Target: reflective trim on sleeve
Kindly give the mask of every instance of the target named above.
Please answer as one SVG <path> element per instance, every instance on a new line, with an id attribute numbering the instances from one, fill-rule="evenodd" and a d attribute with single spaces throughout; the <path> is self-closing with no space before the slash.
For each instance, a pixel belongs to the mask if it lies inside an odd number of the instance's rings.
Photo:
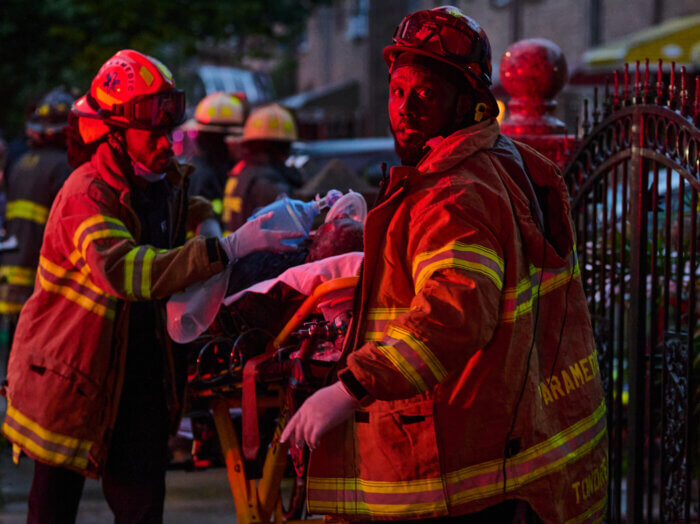
<path id="1" fill-rule="evenodd" d="M 8 315 L 21 313 L 20 312 L 24 305 L 23 303 L 19 303 L 6 301 L 0 301 L 0 314 L 8 314 Z"/>
<path id="2" fill-rule="evenodd" d="M 523 279 L 514 287 L 506 288 L 503 293 L 502 316 L 502 323 L 513 323 L 521 316 L 532 311 L 533 305 L 537 296 L 542 296 L 566 284 L 572 279 L 580 276 L 580 269 L 575 251 L 570 256 L 568 265 L 562 268 L 552 269 L 540 269 L 530 264 L 530 276 Z"/>
<path id="3" fill-rule="evenodd" d="M 41 287 L 48 292 L 59 294 L 95 314 L 113 320 L 115 316 L 116 304 L 116 299 L 106 293 L 90 281 L 88 276 L 78 271 L 64 269 L 41 256 L 38 277 Z"/>
<path id="4" fill-rule="evenodd" d="M 29 286 L 33 287 L 36 276 L 36 269 L 22 266 L 0 266 L 0 279 L 4 278 L 7 283 L 10 284 L 22 286 Z"/>
<path id="5" fill-rule="evenodd" d="M 408 331 L 392 325 L 387 331 L 386 335 L 381 342 L 375 345 L 392 363 L 416 388 L 419 392 L 423 392 L 443 380 L 447 375 L 445 368 L 439 360 L 427 346 Z"/>
<path id="6" fill-rule="evenodd" d="M 17 200 L 7 203 L 6 210 L 6 220 L 21 218 L 32 221 L 42 226 L 46 224 L 50 210 L 47 207 L 28 200 Z"/>
<path id="7" fill-rule="evenodd" d="M 129 251 L 125 257 L 124 284 L 125 293 L 127 297 L 133 300 L 146 300 L 151 298 L 152 267 L 154 258 L 156 254 L 156 250 L 147 246 L 138 246 Z"/>
<path id="8" fill-rule="evenodd" d="M 133 240 L 133 237 L 124 224 L 119 220 L 115 218 L 103 215 L 94 215 L 80 223 L 74 234 L 73 242 L 76 249 L 81 255 L 84 260 L 87 260 L 86 252 L 91 242 L 101 238 L 128 238 Z"/>
<path id="9" fill-rule="evenodd" d="M 377 341 L 381 340 L 386 330 L 388 323 L 401 315 L 409 312 L 410 308 L 370 308 L 366 316 L 366 328 L 364 334 L 364 341 Z"/>
<path id="10" fill-rule="evenodd" d="M 503 288 L 504 264 L 502 259 L 494 250 L 475 244 L 466 244 L 459 242 L 453 242 L 437 250 L 421 253 L 414 257 L 412 270 L 415 293 L 419 293 L 425 283 L 435 271 L 447 268 L 461 269 L 484 275 L 494 282 L 499 291 Z"/>

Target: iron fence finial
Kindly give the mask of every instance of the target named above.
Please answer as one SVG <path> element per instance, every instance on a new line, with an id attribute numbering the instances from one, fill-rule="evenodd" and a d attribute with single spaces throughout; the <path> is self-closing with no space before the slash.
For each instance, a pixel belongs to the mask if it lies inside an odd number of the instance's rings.
<path id="1" fill-rule="evenodd" d="M 671 64 L 670 76 L 668 90 L 668 99 L 667 103 L 668 107 L 675 110 L 676 108 L 676 95 L 675 72 L 675 61 L 672 61 Z"/>
<path id="2" fill-rule="evenodd" d="M 588 100 L 587 98 L 583 98 L 583 118 L 582 127 L 584 134 L 584 138 L 588 135 L 591 128 L 591 123 L 589 119 Z"/>
<path id="3" fill-rule="evenodd" d="M 604 112 L 603 117 L 606 118 L 612 113 L 612 109 L 613 103 L 610 91 L 610 78 L 606 77 L 605 81 L 605 85 L 603 107 Z"/>
<path id="4" fill-rule="evenodd" d="M 597 126 L 599 122 L 601 113 L 599 106 L 598 95 L 598 86 L 594 87 L 593 102 L 593 110 L 592 114 L 593 118 L 593 127 Z"/>
<path id="5" fill-rule="evenodd" d="M 656 91 L 655 104 L 659 105 L 663 105 L 664 101 L 664 88 L 662 68 L 662 59 L 658 59 L 658 71 L 657 76 Z"/>
<path id="6" fill-rule="evenodd" d="M 696 126 L 700 126 L 700 75 L 697 75 L 695 79 L 695 89 L 694 112 L 693 116 L 694 122 Z"/>
<path id="7" fill-rule="evenodd" d="M 641 96 L 641 92 L 640 69 L 640 61 L 636 59 L 635 66 L 635 73 L 634 94 L 634 98 L 633 100 L 635 104 L 642 103 Z"/>
<path id="8" fill-rule="evenodd" d="M 647 104 L 651 101 L 649 95 L 650 87 L 649 58 L 645 58 L 644 76 L 643 93 L 643 103 Z"/>
<path id="9" fill-rule="evenodd" d="M 680 108 L 682 116 L 688 116 L 689 112 L 689 95 L 687 87 L 686 68 L 685 66 L 681 66 L 681 78 L 680 101 Z"/>

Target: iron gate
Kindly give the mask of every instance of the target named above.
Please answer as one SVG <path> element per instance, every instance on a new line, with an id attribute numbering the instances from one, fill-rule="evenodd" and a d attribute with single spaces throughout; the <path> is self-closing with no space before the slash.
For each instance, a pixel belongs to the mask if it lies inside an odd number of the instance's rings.
<path id="1" fill-rule="evenodd" d="M 592 125 L 588 123 L 588 107 L 584 108 L 584 129 L 593 128 L 563 173 L 572 198 L 572 214 L 577 232 L 577 250 L 599 352 L 601 375 L 606 394 L 609 435 L 609 486 L 608 522 L 680 522 L 697 521 L 700 496 L 698 422 L 700 410 L 700 334 L 697 317 L 700 278 L 698 272 L 698 213 L 700 130 L 700 79 L 696 79 L 694 101 L 691 105 L 683 69 L 679 90 L 673 68 L 666 88 L 660 62 L 656 85 L 649 82 L 648 63 L 642 82 L 638 65 L 632 89 L 627 66 L 623 77 L 624 89 L 619 93 L 617 72 L 614 93 L 605 97 L 602 121 L 598 122 L 600 111 L 594 106 Z"/>

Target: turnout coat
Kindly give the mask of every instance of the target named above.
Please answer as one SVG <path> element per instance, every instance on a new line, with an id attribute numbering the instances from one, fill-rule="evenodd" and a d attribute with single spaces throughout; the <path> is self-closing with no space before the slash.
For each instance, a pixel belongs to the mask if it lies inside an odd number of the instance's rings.
<path id="1" fill-rule="evenodd" d="M 9 361 L 7 383 L 3 389 L 8 405 L 1 432 L 12 442 L 16 461 L 21 452 L 47 464 L 69 468 L 91 477 L 98 476 L 105 461 L 110 437 L 117 415 L 125 365 L 130 301 L 162 299 L 222 270 L 224 266 L 218 241 L 198 236 L 184 243 L 187 219 L 192 224 L 211 214 L 211 207 L 202 199 L 187 199 L 186 178 L 191 168 L 175 164 L 167 177 L 170 203 L 167 223 L 160 226 L 171 232 L 171 250 L 138 244 L 141 225 L 131 205 L 130 185 L 120 160 L 105 142 L 98 149 L 92 159 L 72 173 L 58 194 L 50 212 L 42 246 L 34 292 L 21 312 Z M 179 400 L 175 385 L 172 353 L 163 330 L 166 377 L 170 392 L 169 405 L 174 419 L 179 413 Z"/>
<path id="2" fill-rule="evenodd" d="M 364 408 L 350 421 L 327 433 L 311 456 L 307 488 L 309 511 L 361 519 L 412 519 L 472 513 L 508 499 L 524 499 L 545 522 L 585 522 L 603 519 L 607 490 L 607 450 L 606 413 L 593 335 L 578 266 L 567 189 L 555 166 L 535 151 L 499 135 L 499 126 L 493 119 L 459 131 L 442 140 L 415 168 L 394 167 L 382 202 L 368 214 L 365 229 L 365 255 L 362 283 L 349 339 L 347 370 L 368 393 Z"/>

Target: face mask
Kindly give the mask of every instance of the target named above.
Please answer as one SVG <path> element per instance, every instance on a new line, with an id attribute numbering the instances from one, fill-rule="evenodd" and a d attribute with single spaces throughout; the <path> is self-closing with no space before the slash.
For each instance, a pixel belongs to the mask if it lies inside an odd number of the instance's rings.
<path id="1" fill-rule="evenodd" d="M 161 180 L 165 177 L 166 173 L 154 173 L 147 168 L 143 163 L 131 159 L 131 163 L 136 176 L 145 180 L 151 183 L 156 182 Z"/>

